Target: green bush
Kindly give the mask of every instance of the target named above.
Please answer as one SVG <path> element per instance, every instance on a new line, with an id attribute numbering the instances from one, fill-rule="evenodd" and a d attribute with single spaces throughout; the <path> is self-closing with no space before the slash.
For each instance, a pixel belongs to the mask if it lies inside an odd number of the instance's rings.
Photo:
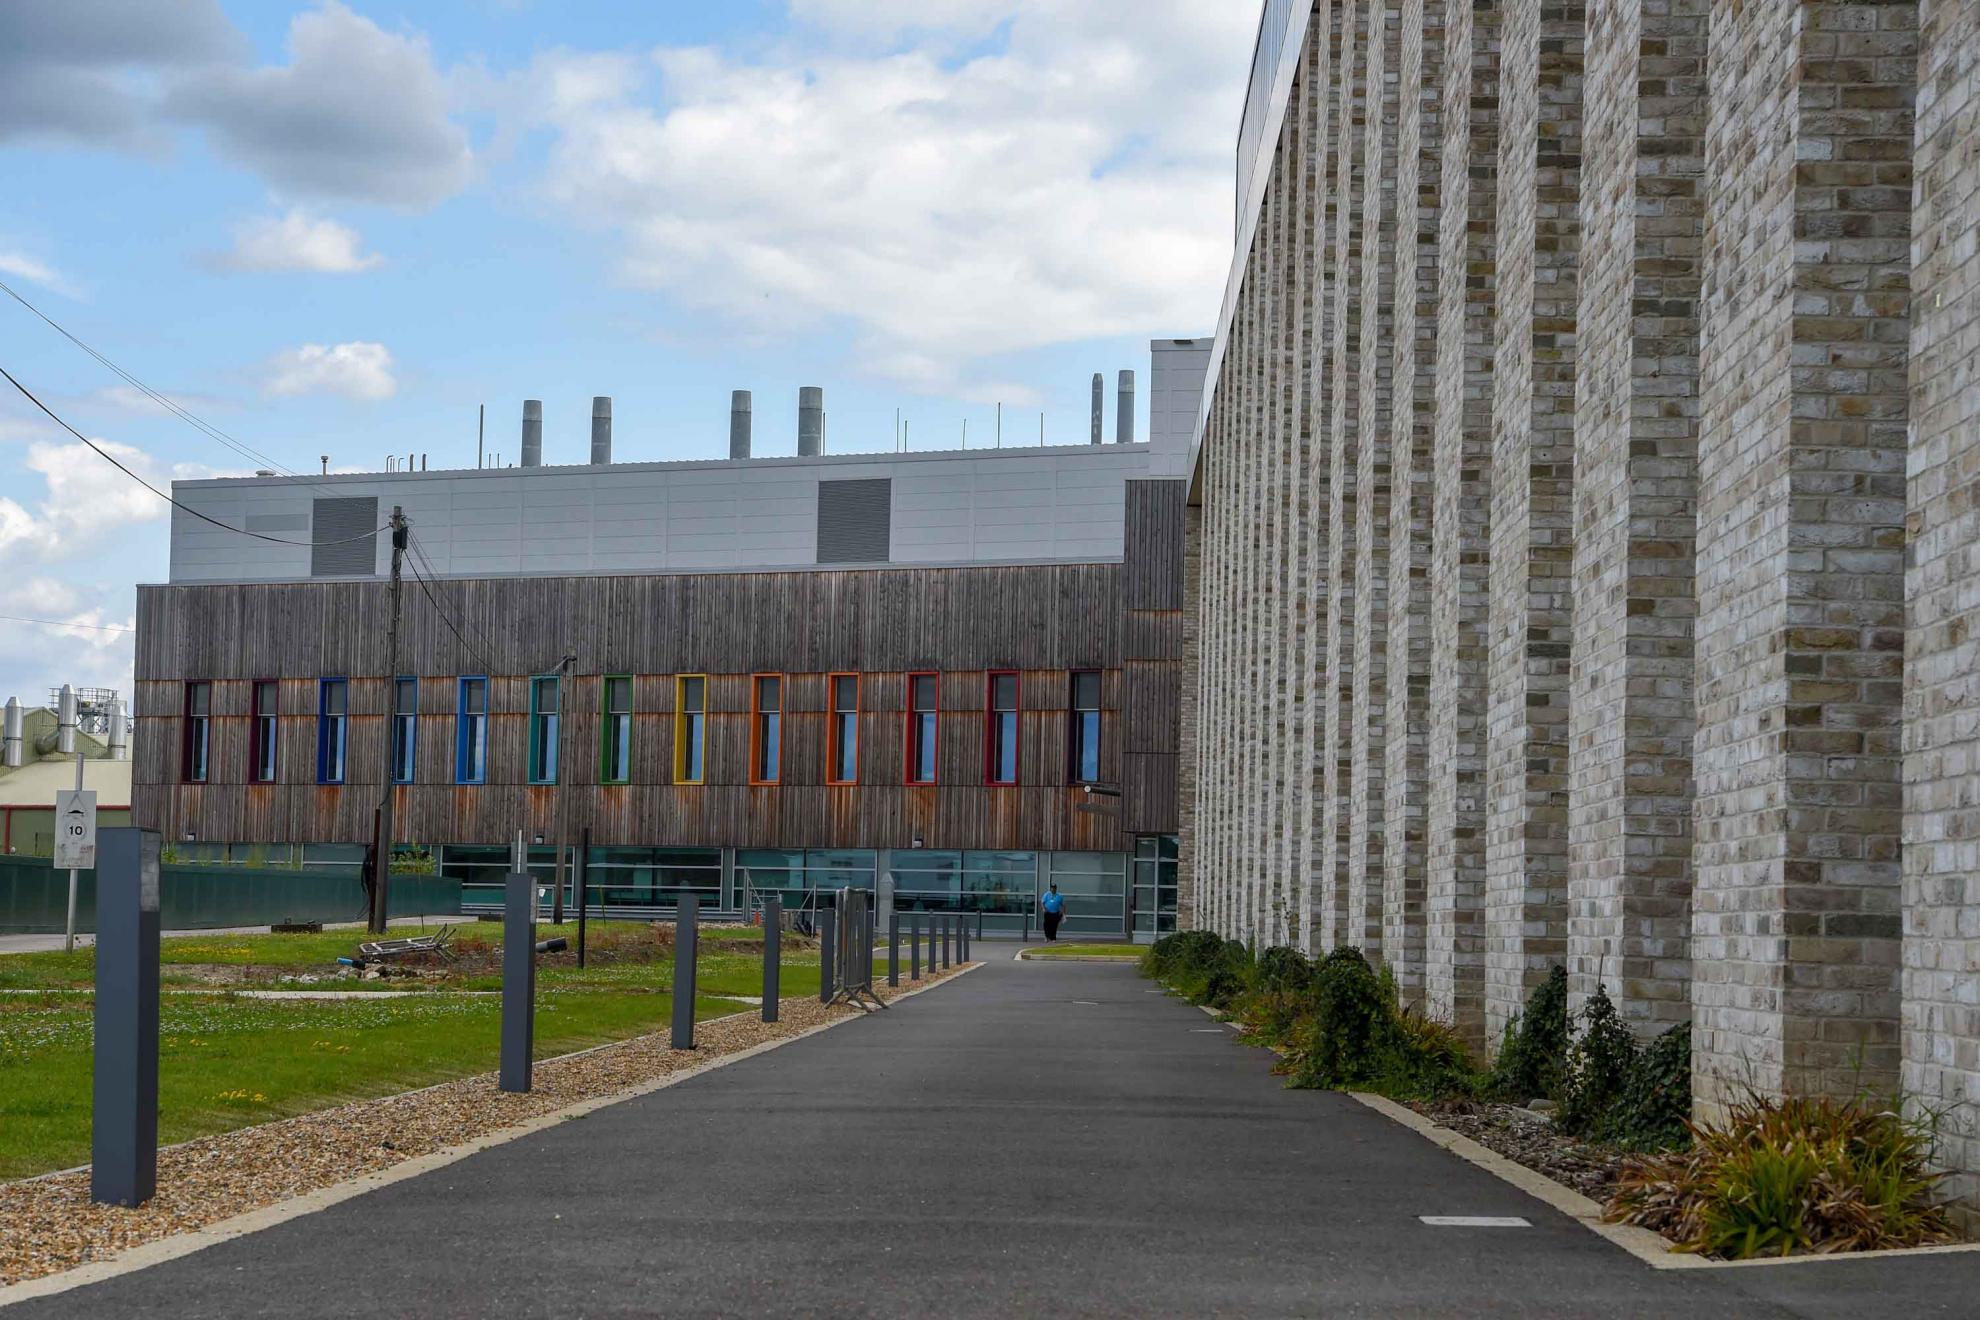
<path id="1" fill-rule="evenodd" d="M 1287 946 L 1273 946 L 1258 957 L 1253 977 L 1253 989 L 1262 994 L 1281 993 L 1296 996 L 1304 994 L 1315 984 L 1316 974 L 1314 963 L 1298 950 Z"/>
<path id="2" fill-rule="evenodd" d="M 1772 1099 L 1751 1093 L 1731 1106 L 1721 1125 L 1692 1125 L 1693 1143 L 1689 1150 L 1630 1160 L 1605 1210 L 1605 1219 L 1653 1228 L 1676 1241 L 1678 1250 L 1733 1258 L 1915 1246 L 1952 1240 L 1952 1227 L 1936 1192 L 1942 1176 L 1928 1170 L 1933 1140 L 1929 1128 L 1872 1103 L 1815 1097 Z"/>
<path id="3" fill-rule="evenodd" d="M 1520 1014 L 1506 1027 L 1492 1080 L 1492 1092 L 1502 1099 L 1521 1105 L 1558 1093 L 1565 1066 L 1569 1035 L 1566 970 L 1556 966 L 1542 985 L 1535 988 Z"/>
<path id="4" fill-rule="evenodd" d="M 1605 1139 L 1633 1150 L 1654 1151 L 1682 1147 L 1690 1141 L 1689 1117 L 1692 1109 L 1690 1024 L 1681 1022 L 1665 1031 L 1636 1054 L 1610 1122 L 1604 1130 Z"/>
<path id="5" fill-rule="evenodd" d="M 1389 1044 L 1394 1014 L 1392 1002 L 1383 994 L 1379 980 L 1358 949 L 1343 946 L 1330 953 L 1317 968 L 1312 1029 L 1297 1036 L 1291 1073 L 1294 1085 L 1303 1087 L 1342 1088 L 1365 1084 L 1378 1074 L 1382 1056 Z"/>
<path id="6" fill-rule="evenodd" d="M 1579 1136 L 1605 1140 L 1617 1117 L 1616 1108 L 1636 1063 L 1637 1043 L 1604 990 L 1599 985 L 1580 1015 L 1580 1029 L 1567 1049 L 1556 1094 L 1557 1108 L 1554 1121 L 1560 1130 Z"/>

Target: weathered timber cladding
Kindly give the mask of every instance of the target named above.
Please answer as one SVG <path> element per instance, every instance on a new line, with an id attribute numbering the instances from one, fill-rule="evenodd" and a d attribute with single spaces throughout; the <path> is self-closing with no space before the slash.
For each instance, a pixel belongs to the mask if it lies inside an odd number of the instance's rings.
<path id="1" fill-rule="evenodd" d="M 903 847 L 918 835 L 937 847 L 1125 850 L 1130 832 L 1173 832 L 1180 668 L 1181 483 L 1146 482 L 1131 513 L 1129 563 L 686 576 L 473 579 L 406 583 L 399 674 L 420 678 L 415 784 L 396 789 L 400 838 L 426 843 L 498 842 L 522 830 L 592 829 L 596 844 Z M 386 584 L 378 581 L 140 588 L 136 708 L 148 734 L 137 742 L 133 797 L 138 821 L 178 837 L 271 842 L 367 840 L 380 798 L 387 727 Z M 1120 812 L 1077 811 L 1087 794 L 1069 784 L 1068 721 L 1070 670 L 1102 670 L 1102 779 L 1124 785 Z M 561 789 L 526 781 L 529 680 L 574 651 L 579 657 L 562 702 Z M 989 670 L 1016 670 L 1021 692 L 1019 785 L 986 787 L 985 711 Z M 905 785 L 906 673 L 939 673 L 938 786 Z M 861 675 L 859 784 L 827 784 L 827 676 L 838 671 Z M 673 784 L 676 675 L 707 675 L 706 767 L 701 785 Z M 604 675 L 634 676 L 631 784 L 599 785 Z M 456 785 L 458 681 L 462 675 L 490 677 L 487 782 Z M 751 786 L 752 674 L 784 676 L 780 783 Z M 281 678 L 279 783 L 246 785 L 251 682 Z M 344 785 L 316 784 L 320 679 L 349 678 L 348 776 Z M 213 682 L 212 779 L 203 785 L 179 783 L 185 680 Z M 1132 572 L 1146 606 L 1124 611 L 1122 582 Z M 1136 637 L 1132 666 L 1123 674 L 1123 637 Z"/>

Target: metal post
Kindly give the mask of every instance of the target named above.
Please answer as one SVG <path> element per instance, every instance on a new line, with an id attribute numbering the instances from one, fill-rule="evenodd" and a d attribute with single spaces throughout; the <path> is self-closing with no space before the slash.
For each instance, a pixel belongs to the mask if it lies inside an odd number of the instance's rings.
<path id="1" fill-rule="evenodd" d="M 524 1093 L 531 1091 L 533 1060 L 533 1020 L 535 969 L 535 921 L 537 906 L 534 877 L 527 870 L 512 873 L 506 878 L 501 1040 L 499 1086 L 503 1092 Z"/>
<path id="2" fill-rule="evenodd" d="M 954 924 L 954 914 L 946 914 L 943 921 L 942 936 L 942 966 L 944 970 L 949 969 L 953 964 L 952 947 L 952 936 Z"/>
<path id="3" fill-rule="evenodd" d="M 835 932 L 834 911 L 832 907 L 821 905 L 817 911 L 818 928 L 820 945 L 820 966 L 821 984 L 819 1002 L 825 1004 L 830 1002 L 835 992 L 834 974 Z"/>
<path id="4" fill-rule="evenodd" d="M 96 990 L 94 1008 L 91 1201 L 101 1204 L 137 1206 L 150 1199 L 155 1191 L 158 1103 L 159 955 L 159 868 L 162 837 L 155 831 L 116 827 L 101 832 L 97 868 Z"/>
<path id="5" fill-rule="evenodd" d="M 580 968 L 586 967 L 588 888 L 588 868 L 591 832 L 588 826 L 582 829 L 579 855 L 575 861 L 578 912 L 577 916 L 578 926 L 577 962 Z"/>
<path id="6" fill-rule="evenodd" d="M 671 1048 L 681 1050 L 694 1049 L 694 1009 L 695 1005 L 698 921 L 698 897 L 683 893 L 678 900 L 674 958 Z"/>
<path id="7" fill-rule="evenodd" d="M 914 981 L 921 980 L 921 923 L 919 914 L 911 913 L 909 919 L 910 961 L 910 978 Z"/>
<path id="8" fill-rule="evenodd" d="M 891 914 L 889 921 L 888 982 L 891 988 L 899 985 L 899 943 L 900 926 L 898 914 Z"/>
<path id="9" fill-rule="evenodd" d="M 959 962 L 965 963 L 969 962 L 970 926 L 967 913 L 958 920 L 958 944 Z"/>
<path id="10" fill-rule="evenodd" d="M 67 913 L 65 928 L 65 953 L 74 952 L 77 923 L 79 880 L 79 869 L 71 867 L 68 871 Z M 84 787 L 84 755 L 79 746 L 76 752 L 76 790 L 80 793 Z"/>
<path id="11" fill-rule="evenodd" d="M 781 960 L 781 899 L 772 897 L 765 900 L 763 911 L 764 948 L 761 1020 L 765 1023 L 775 1023 L 779 1020 Z"/>

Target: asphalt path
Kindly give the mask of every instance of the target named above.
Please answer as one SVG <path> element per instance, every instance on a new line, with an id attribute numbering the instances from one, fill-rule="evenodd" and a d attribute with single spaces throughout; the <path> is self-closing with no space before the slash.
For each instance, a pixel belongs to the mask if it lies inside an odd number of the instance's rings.
<path id="1" fill-rule="evenodd" d="M 213 1316 L 1039 1315 L 1430 1316 L 1915 1316 L 1980 1314 L 1980 1256 L 1682 1272 L 1655 1270 L 1518 1190 L 1342 1095 L 1285 1090 L 1265 1052 L 1239 1045 L 1196 1009 L 1155 992 L 1128 967 L 1011 962 L 993 943 L 985 968 L 877 1014 L 190 1257 L 10 1309 L 6 1317 Z M 1523 1217 L 1531 1227 L 1465 1228 L 1424 1225 L 1421 1215 Z"/>

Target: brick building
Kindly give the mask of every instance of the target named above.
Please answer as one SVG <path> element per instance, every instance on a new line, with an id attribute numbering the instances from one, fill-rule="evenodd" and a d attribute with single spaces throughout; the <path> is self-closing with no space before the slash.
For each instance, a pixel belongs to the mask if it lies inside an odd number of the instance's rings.
<path id="1" fill-rule="evenodd" d="M 1294 0 L 1266 5 L 1239 144 L 1238 236 L 1195 437 L 1190 488 L 1180 905 L 1186 921 L 1265 943 L 1361 947 L 1393 968 L 1404 993 L 1488 1045 L 1552 966 L 1566 966 L 1577 1004 L 1602 985 L 1641 1033 L 1692 1023 L 1695 1094 L 1706 1113 L 1735 1086 L 1833 1094 L 1896 1086 L 1946 1116 L 1944 1153 L 1963 1197 L 1980 1198 L 1980 731 L 1980 512 L 1980 12 L 1971 2 Z"/>

